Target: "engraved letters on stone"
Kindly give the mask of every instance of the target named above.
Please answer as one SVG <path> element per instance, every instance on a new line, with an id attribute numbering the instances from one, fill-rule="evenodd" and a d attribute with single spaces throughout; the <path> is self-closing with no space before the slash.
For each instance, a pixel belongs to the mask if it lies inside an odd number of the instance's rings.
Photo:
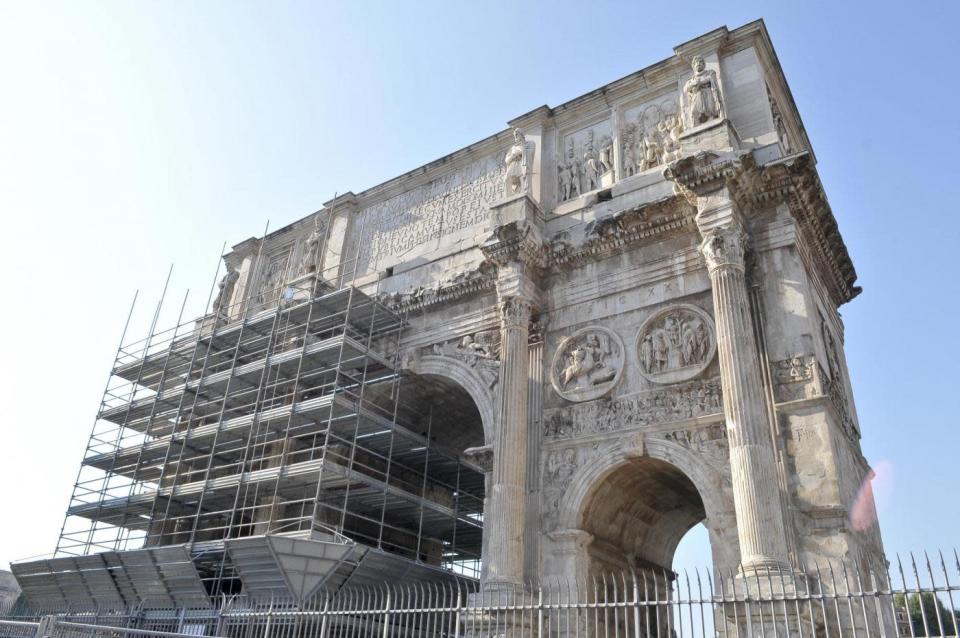
<path id="1" fill-rule="evenodd" d="M 498 151 L 496 155 L 478 159 L 456 171 L 445 174 L 426 184 L 411 189 L 365 208 L 362 213 L 366 217 L 365 228 L 374 229 L 364 240 L 360 256 L 360 268 L 373 267 L 376 261 L 407 254 L 412 250 L 448 235 L 488 223 L 490 206 L 502 198 L 504 178 L 503 155 Z"/>
<path id="2" fill-rule="evenodd" d="M 579 330 L 561 342 L 555 354 L 551 368 L 551 382 L 556 392 L 564 399 L 577 402 L 591 400 L 607 394 L 616 385 L 623 371 L 624 359 L 624 347 L 619 337 L 610 330 L 597 326 L 593 326 Z"/>
<path id="3" fill-rule="evenodd" d="M 637 348 L 642 376 L 655 383 L 666 384 L 689 380 L 699 375 L 712 361 L 716 352 L 715 331 L 711 317 L 698 307 L 686 304 L 669 307 L 651 316 L 642 326 L 637 337 Z"/>

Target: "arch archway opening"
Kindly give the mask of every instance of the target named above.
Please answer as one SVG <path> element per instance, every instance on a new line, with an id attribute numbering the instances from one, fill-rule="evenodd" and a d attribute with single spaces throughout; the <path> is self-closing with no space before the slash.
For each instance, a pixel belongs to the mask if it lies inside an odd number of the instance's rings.
<path id="1" fill-rule="evenodd" d="M 707 518 L 704 503 L 695 485 L 681 470 L 667 462 L 649 456 L 626 460 L 601 479 L 586 499 L 580 515 L 580 528 L 592 535 L 593 540 L 586 549 L 590 574 L 594 575 L 613 572 L 649 570 L 672 574 L 675 553 L 680 542 L 688 532 Z"/>
<path id="2" fill-rule="evenodd" d="M 390 476 L 404 491 L 416 495 L 416 499 L 390 511 L 384 535 L 397 539 L 392 550 L 431 566 L 445 568 L 470 577 L 480 577 L 485 489 L 485 474 L 475 461 L 464 454 L 466 449 L 485 445 L 484 424 L 478 406 L 470 394 L 456 381 L 441 375 L 408 373 L 403 376 L 398 389 L 374 388 L 367 397 L 383 409 L 410 436 L 396 437 L 390 456 Z"/>

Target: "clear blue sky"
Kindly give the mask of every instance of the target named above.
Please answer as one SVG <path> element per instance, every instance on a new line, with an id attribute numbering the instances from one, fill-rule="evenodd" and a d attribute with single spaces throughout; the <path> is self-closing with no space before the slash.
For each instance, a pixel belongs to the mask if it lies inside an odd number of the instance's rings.
<path id="1" fill-rule="evenodd" d="M 2 436 L 0 440 L 0 564 L 52 551 L 130 300 L 141 289 L 134 329 L 143 331 L 170 263 L 176 263 L 165 319 L 172 324 L 185 290 L 191 290 L 187 313 L 199 313 L 211 285 L 220 247 L 260 233 L 267 218 L 276 228 L 314 211 L 336 191 L 361 190 L 505 128 L 507 120 L 545 103 L 553 106 L 671 55 L 673 46 L 719 26 L 765 19 L 820 162 L 821 175 L 866 292 L 844 309 L 847 353 L 868 459 L 890 469 L 880 500 L 882 528 L 888 550 L 953 546 L 959 524 L 956 364 L 959 360 L 957 258 L 960 241 L 960 190 L 955 152 L 960 141 L 960 95 L 955 46 L 959 2 L 831 2 L 421 2 L 411 3 L 179 2 L 29 2 L 0 4 L 0 198 L 3 294 Z M 704 562 L 703 539 L 692 539 L 678 560 L 682 565 Z"/>

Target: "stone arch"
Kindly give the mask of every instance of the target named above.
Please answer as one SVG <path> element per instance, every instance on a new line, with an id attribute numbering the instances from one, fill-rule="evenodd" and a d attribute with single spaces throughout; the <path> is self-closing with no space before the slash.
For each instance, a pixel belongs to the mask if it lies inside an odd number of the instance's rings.
<path id="1" fill-rule="evenodd" d="M 423 376 L 437 376 L 444 377 L 453 381 L 463 388 L 473 400 L 479 412 L 483 427 L 485 443 L 489 446 L 493 444 L 495 433 L 495 394 L 493 389 L 478 375 L 474 369 L 465 363 L 453 358 L 439 355 L 425 355 L 409 361 L 408 370 Z"/>
<path id="2" fill-rule="evenodd" d="M 558 530 L 578 530 L 584 526 L 583 515 L 597 489 L 615 473 L 642 459 L 651 459 L 671 467 L 691 482 L 702 502 L 706 525 L 709 532 L 714 566 L 725 569 L 738 565 L 739 555 L 734 508 L 727 481 L 722 473 L 689 449 L 673 441 L 647 437 L 633 446 L 621 445 L 592 458 L 575 472 L 559 504 Z"/>

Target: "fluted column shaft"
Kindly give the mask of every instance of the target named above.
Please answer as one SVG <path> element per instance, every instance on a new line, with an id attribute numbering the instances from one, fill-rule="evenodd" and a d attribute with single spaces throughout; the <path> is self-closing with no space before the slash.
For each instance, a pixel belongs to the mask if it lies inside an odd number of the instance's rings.
<path id="1" fill-rule="evenodd" d="M 776 472 L 776 461 L 770 437 L 762 380 L 746 285 L 744 255 L 745 235 L 736 223 L 704 232 L 701 250 L 706 260 L 712 284 L 725 419 L 728 433 L 730 461 L 742 565 L 745 570 L 788 568 L 786 540 Z"/>
<path id="2" fill-rule="evenodd" d="M 497 410 L 498 431 L 494 451 L 489 513 L 485 518 L 484 532 L 489 535 L 487 580 L 492 583 L 512 583 L 519 584 L 523 583 L 524 535 L 528 445 L 528 376 L 529 372 L 528 339 L 531 304 L 522 298 L 509 297 L 501 300 L 499 307 L 501 318 L 501 353 L 500 388 Z"/>

